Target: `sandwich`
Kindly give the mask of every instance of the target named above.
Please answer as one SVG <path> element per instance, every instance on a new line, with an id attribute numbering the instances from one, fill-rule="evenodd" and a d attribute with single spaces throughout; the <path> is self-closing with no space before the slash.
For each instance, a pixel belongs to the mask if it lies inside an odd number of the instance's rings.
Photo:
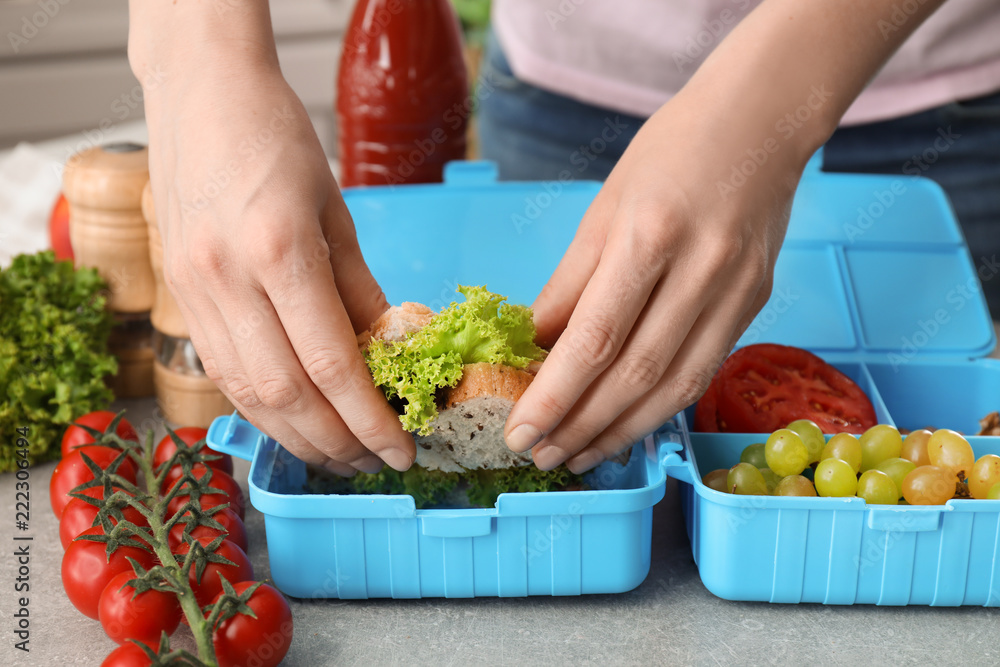
<path id="1" fill-rule="evenodd" d="M 353 478 L 319 484 L 324 492 L 412 494 L 418 506 L 451 505 L 492 506 L 500 493 L 561 490 L 586 488 L 581 477 L 561 466 L 550 472 L 534 467 L 530 452 L 516 453 L 507 448 L 503 435 L 504 425 L 514 405 L 530 384 L 547 355 L 536 343 L 531 308 L 506 303 L 506 297 L 489 292 L 485 287 L 458 286 L 465 300 L 437 312 L 422 304 L 409 302 L 391 307 L 357 338 L 374 382 L 399 413 L 400 424 L 414 435 L 417 461 L 403 474 L 387 467 L 375 474 L 358 473 Z"/>

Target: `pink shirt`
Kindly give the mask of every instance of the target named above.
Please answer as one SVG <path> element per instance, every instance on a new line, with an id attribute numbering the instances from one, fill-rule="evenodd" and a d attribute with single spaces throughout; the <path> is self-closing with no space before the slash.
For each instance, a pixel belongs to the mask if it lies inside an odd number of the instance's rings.
<path id="1" fill-rule="evenodd" d="M 677 92 L 712 50 L 761 0 L 616 0 L 494 0 L 493 23 L 514 73 L 531 84 L 592 104 L 640 116 L 650 115 Z M 845 114 L 841 124 L 860 124 L 897 117 L 1000 90 L 1000 0 L 950 0 L 916 30 Z M 880 27 L 886 32 L 895 28 L 888 22 Z"/>

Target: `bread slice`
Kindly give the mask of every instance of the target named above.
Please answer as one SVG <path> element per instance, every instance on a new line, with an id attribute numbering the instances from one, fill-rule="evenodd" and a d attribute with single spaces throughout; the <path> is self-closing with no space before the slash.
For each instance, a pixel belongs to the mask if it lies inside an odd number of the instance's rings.
<path id="1" fill-rule="evenodd" d="M 425 436 L 415 435 L 416 449 L 416 464 L 428 469 L 449 472 L 460 472 L 473 469 L 495 469 L 529 465 L 533 462 L 530 452 L 518 454 L 508 448 L 503 436 L 504 425 L 514 405 L 530 384 L 541 363 L 533 362 L 526 371 L 500 364 L 478 363 L 464 365 L 462 377 L 456 386 L 442 390 L 438 416 L 431 424 L 432 432 Z M 422 304 L 408 302 L 398 306 L 393 306 L 375 321 L 369 330 L 358 335 L 359 345 L 363 350 L 371 339 L 401 342 L 408 333 L 417 331 L 428 323 L 435 312 Z"/>

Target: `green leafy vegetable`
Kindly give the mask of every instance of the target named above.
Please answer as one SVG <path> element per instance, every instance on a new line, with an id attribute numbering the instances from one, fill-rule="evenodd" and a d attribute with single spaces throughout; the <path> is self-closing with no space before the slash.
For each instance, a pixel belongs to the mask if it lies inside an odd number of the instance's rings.
<path id="1" fill-rule="evenodd" d="M 106 285 L 94 269 L 74 269 L 71 262 L 56 262 L 51 251 L 15 257 L 9 268 L 0 271 L 0 432 L 6 436 L 0 441 L 0 473 L 16 468 L 15 438 L 8 437 L 19 427 L 29 427 L 29 460 L 34 463 L 58 458 L 60 431 L 76 417 L 107 406 L 113 397 L 103 378 L 117 371 L 117 362 L 106 350 L 113 317 L 106 308 Z"/>
<path id="2" fill-rule="evenodd" d="M 434 398 L 438 388 L 455 386 L 461 378 L 463 364 L 486 362 L 524 368 L 532 361 L 544 359 L 544 351 L 534 343 L 535 331 L 530 307 L 506 304 L 506 297 L 489 292 L 485 287 L 460 286 L 457 290 L 467 298 L 463 303 L 454 303 L 437 315 L 424 327 L 400 342 L 371 341 L 364 355 L 376 385 L 383 388 L 388 398 L 401 398 L 405 405 L 400 419 L 405 429 L 427 435 L 432 431 L 428 423 L 438 416 Z"/>

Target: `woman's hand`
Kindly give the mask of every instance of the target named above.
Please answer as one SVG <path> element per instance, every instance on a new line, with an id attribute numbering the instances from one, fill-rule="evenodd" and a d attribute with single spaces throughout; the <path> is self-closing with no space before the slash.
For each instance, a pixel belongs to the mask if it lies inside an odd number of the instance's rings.
<path id="1" fill-rule="evenodd" d="M 362 259 L 352 222 L 306 112 L 270 58 L 252 59 L 220 68 L 205 67 L 171 78 L 178 68 L 167 69 L 165 86 L 147 94 L 152 188 L 164 245 L 166 282 L 180 306 L 205 370 L 244 415 L 302 460 L 323 465 L 341 474 L 380 469 L 383 461 L 400 470 L 408 468 L 415 457 L 413 442 L 380 392 L 374 387 L 354 337 L 387 308 L 385 297 Z"/>
<path id="2" fill-rule="evenodd" d="M 699 398 L 715 371 L 770 295 L 773 269 L 787 223 L 791 198 L 808 154 L 775 138 L 726 129 L 728 113 L 688 94 L 669 102 L 642 127 L 588 210 L 569 249 L 534 305 L 541 344 L 554 346 L 533 383 L 518 402 L 508 420 L 507 442 L 516 452 L 532 448 L 536 465 L 546 470 L 566 461 L 573 471 L 583 471 L 615 455 Z M 733 170 L 749 160 L 755 172 L 740 187 L 732 184 Z M 753 162 L 747 151 L 767 159 L 761 166 Z"/>

